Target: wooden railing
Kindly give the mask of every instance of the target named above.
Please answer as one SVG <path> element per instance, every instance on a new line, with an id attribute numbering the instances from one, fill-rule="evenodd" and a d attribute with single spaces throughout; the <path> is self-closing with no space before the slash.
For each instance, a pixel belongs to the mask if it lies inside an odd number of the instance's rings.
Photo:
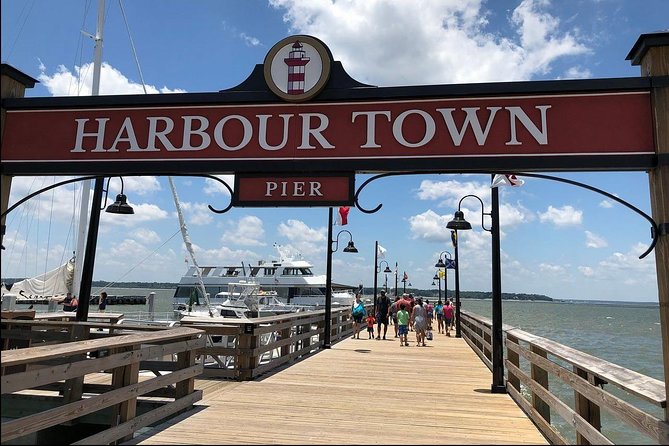
<path id="1" fill-rule="evenodd" d="M 551 416 L 557 413 L 564 421 L 560 426 L 568 426 L 576 444 L 614 444 L 602 431 L 601 409 L 606 411 L 622 423 L 644 435 L 648 440 L 661 444 L 669 444 L 669 426 L 665 421 L 638 407 L 648 403 L 659 408 L 666 408 L 665 386 L 663 382 L 558 343 L 523 331 L 508 325 L 503 325 L 505 340 L 505 352 L 506 388 L 509 394 L 528 415 L 552 444 L 570 444 L 564 433 L 558 430 Z M 461 312 L 461 335 L 492 371 L 491 320 L 469 312 Z M 553 379 L 572 389 L 568 399 L 551 391 L 549 384 Z M 613 385 L 616 389 L 604 389 L 604 385 Z"/>
<path id="2" fill-rule="evenodd" d="M 228 378 L 239 380 L 251 380 L 264 373 L 305 357 L 322 349 L 324 342 L 324 310 L 319 310 L 243 320 L 231 318 L 184 317 L 180 321 L 181 326 L 200 329 L 206 333 L 206 345 L 196 353 L 204 359 L 203 377 Z M 351 308 L 347 306 L 342 308 L 333 308 L 331 312 L 331 345 L 352 334 L 352 323 Z"/>
<path id="3" fill-rule="evenodd" d="M 203 370 L 194 353 L 205 345 L 204 333 L 193 328 L 125 327 L 110 323 L 42 320 L 14 320 L 2 319 L 3 350 L 0 357 L 2 384 L 2 443 L 41 444 L 53 443 L 80 444 L 105 444 L 131 439 L 136 431 L 189 408 L 202 398 L 202 391 L 194 389 L 194 380 Z"/>

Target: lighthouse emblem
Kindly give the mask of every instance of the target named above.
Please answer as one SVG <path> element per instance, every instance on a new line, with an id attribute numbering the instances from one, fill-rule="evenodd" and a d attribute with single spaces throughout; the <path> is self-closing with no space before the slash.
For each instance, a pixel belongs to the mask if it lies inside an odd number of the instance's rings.
<path id="1" fill-rule="evenodd" d="M 264 64 L 264 76 L 270 90 L 283 99 L 290 102 L 302 102 L 312 98 L 322 91 L 329 79 L 331 62 L 331 54 L 322 42 L 314 37 L 303 35 L 287 37 L 275 45 L 266 56 Z"/>
<path id="2" fill-rule="evenodd" d="M 305 66 L 309 63 L 310 58 L 306 56 L 303 46 L 298 39 L 293 45 L 288 57 L 283 59 L 288 68 L 287 91 L 288 95 L 298 95 L 304 93 L 305 77 Z"/>

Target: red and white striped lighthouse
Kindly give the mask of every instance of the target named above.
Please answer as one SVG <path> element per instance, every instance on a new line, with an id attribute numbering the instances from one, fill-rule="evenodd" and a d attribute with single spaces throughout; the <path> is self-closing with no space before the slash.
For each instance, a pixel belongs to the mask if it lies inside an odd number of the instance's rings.
<path id="1" fill-rule="evenodd" d="M 306 56 L 302 43 L 298 40 L 293 45 L 288 57 L 283 59 L 288 67 L 287 92 L 290 95 L 298 95 L 304 93 L 305 83 L 305 66 L 310 60 L 310 58 Z"/>

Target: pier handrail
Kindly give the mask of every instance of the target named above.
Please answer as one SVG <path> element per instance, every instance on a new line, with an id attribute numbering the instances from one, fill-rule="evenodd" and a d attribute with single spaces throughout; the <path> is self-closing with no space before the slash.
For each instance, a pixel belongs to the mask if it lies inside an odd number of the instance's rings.
<path id="1" fill-rule="evenodd" d="M 505 336 L 507 381 L 506 387 L 509 394 L 553 444 L 570 444 L 565 434 L 574 435 L 575 444 L 614 444 L 602 431 L 601 409 L 625 424 L 660 444 L 669 444 L 669 426 L 661 418 L 661 409 L 666 408 L 665 384 L 661 381 L 543 337 L 535 335 L 505 324 L 503 330 Z M 463 338 L 491 370 L 491 319 L 468 312 L 461 312 L 462 318 L 461 324 Z M 573 400 L 565 401 L 550 390 L 550 382 L 569 386 L 573 391 Z M 604 389 L 605 384 L 610 384 L 623 391 L 614 393 Z M 551 422 L 553 413 L 564 419 L 562 423 Z M 562 432 L 567 426 L 570 432 Z"/>
<path id="2" fill-rule="evenodd" d="M 0 359 L 2 383 L 2 443 L 13 441 L 42 444 L 54 435 L 53 428 L 59 428 L 59 442 L 69 444 L 107 444 L 131 439 L 136 431 L 189 408 L 202 398 L 202 391 L 194 389 L 194 379 L 202 373 L 202 364 L 196 362 L 194 352 L 204 345 L 203 332 L 197 329 L 182 327 L 147 332 L 113 324 L 61 321 L 17 320 L 2 319 L 3 350 Z"/>

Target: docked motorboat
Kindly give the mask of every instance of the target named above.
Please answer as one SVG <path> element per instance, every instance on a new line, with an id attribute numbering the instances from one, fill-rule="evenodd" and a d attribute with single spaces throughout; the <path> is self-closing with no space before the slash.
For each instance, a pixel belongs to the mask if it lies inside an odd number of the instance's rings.
<path id="1" fill-rule="evenodd" d="M 181 279 L 175 291 L 174 299 L 175 303 L 188 305 L 194 299 L 202 303 L 206 298 L 202 295 L 200 284 L 203 284 L 211 304 L 215 306 L 224 303 L 229 284 L 242 281 L 258 283 L 261 292 L 276 292 L 276 299 L 285 304 L 317 306 L 325 306 L 326 275 L 314 275 L 313 264 L 305 260 L 298 254 L 291 254 L 287 248 L 274 244 L 278 254 L 278 260 L 258 261 L 257 264 L 249 265 L 243 262 L 224 266 L 206 266 L 190 265 L 187 272 Z M 354 287 L 332 284 L 332 305 L 351 305 L 355 298 Z"/>
<path id="2" fill-rule="evenodd" d="M 284 303 L 279 300 L 275 291 L 263 291 L 257 282 L 238 281 L 229 283 L 227 291 L 217 293 L 214 299 L 209 298 L 210 306 L 193 303 L 188 305 L 182 304 L 175 304 L 175 311 L 179 318 L 186 316 L 215 317 L 244 318 L 250 318 L 268 316 L 302 311 L 309 307 Z"/>

